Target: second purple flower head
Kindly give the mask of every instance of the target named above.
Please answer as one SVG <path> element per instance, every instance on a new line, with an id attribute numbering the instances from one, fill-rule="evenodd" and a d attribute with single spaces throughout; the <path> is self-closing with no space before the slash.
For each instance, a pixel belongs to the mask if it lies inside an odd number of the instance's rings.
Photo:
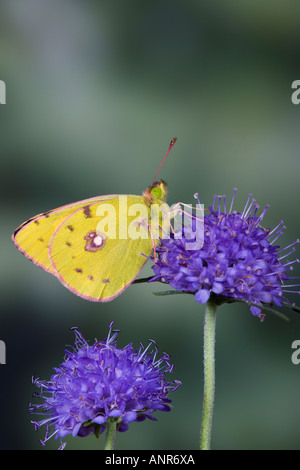
<path id="1" fill-rule="evenodd" d="M 170 357 L 165 353 L 159 358 L 157 347 L 152 339 L 145 349 L 141 343 L 140 348 L 136 349 L 130 344 L 121 349 L 117 348 L 116 341 L 118 330 L 112 330 L 113 321 L 110 325 L 108 337 L 105 341 L 96 341 L 93 345 L 89 345 L 78 330 L 74 327 L 75 339 L 75 346 L 73 351 L 66 350 L 64 362 L 58 367 L 54 368 L 55 373 L 48 380 L 34 379 L 34 383 L 41 391 L 34 397 L 41 399 L 40 403 L 32 404 L 30 408 L 30 413 L 44 416 L 40 421 L 31 421 L 37 429 L 45 425 L 46 431 L 45 438 L 40 442 L 44 445 L 47 440 L 54 436 L 61 439 L 61 448 L 65 445 L 62 440 L 67 434 L 83 437 L 92 433 L 97 436 L 104 431 L 108 424 L 112 421 L 116 423 L 118 431 L 127 431 L 129 423 L 136 421 L 142 421 L 146 419 L 157 420 L 153 415 L 156 411 L 171 411 L 170 405 L 171 401 L 168 397 L 170 390 L 174 391 L 180 386 L 180 381 L 167 382 L 165 376 L 173 371 L 173 367 L 170 363 Z"/>

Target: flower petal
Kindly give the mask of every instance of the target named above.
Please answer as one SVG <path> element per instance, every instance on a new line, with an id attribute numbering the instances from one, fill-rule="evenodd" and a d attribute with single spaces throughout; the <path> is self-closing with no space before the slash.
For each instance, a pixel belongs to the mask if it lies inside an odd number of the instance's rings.
<path id="1" fill-rule="evenodd" d="M 195 299 L 196 301 L 201 303 L 202 304 L 206 303 L 209 300 L 210 296 L 210 291 L 205 289 L 200 289 L 195 295 Z"/>

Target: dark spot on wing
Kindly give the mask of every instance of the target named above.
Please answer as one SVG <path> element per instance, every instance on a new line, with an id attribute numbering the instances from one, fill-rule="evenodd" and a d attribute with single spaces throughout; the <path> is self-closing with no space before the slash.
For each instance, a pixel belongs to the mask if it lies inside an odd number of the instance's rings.
<path id="1" fill-rule="evenodd" d="M 83 272 L 81 268 L 75 268 L 75 271 L 79 273 L 82 273 Z"/>
<path id="2" fill-rule="evenodd" d="M 95 231 L 91 231 L 83 238 L 88 241 L 86 243 L 85 250 L 89 252 L 95 252 L 103 248 L 105 244 L 106 236 L 106 235 L 98 233 L 98 235 Z"/>
<path id="3" fill-rule="evenodd" d="M 39 224 L 39 220 L 37 219 L 33 221 L 35 222 L 34 223 L 37 225 Z"/>
<path id="4" fill-rule="evenodd" d="M 41 236 L 39 239 L 38 237 L 38 241 L 44 242 L 44 240 Z"/>
<path id="5" fill-rule="evenodd" d="M 68 225 L 67 227 L 70 231 L 74 231 L 74 227 L 72 225 Z"/>
<path id="6" fill-rule="evenodd" d="M 66 242 L 67 247 L 68 246 L 72 246 L 73 245 L 69 242 Z"/>
<path id="7" fill-rule="evenodd" d="M 83 210 L 83 211 L 85 218 L 90 218 L 92 217 L 90 207 L 89 205 L 88 205 L 84 207 Z"/>
<path id="8" fill-rule="evenodd" d="M 102 282 L 105 283 L 109 283 L 110 282 L 109 278 L 105 278 L 107 279 L 103 279 Z"/>
<path id="9" fill-rule="evenodd" d="M 89 278 L 88 279 L 92 281 L 94 280 L 93 276 L 91 275 L 87 277 Z"/>

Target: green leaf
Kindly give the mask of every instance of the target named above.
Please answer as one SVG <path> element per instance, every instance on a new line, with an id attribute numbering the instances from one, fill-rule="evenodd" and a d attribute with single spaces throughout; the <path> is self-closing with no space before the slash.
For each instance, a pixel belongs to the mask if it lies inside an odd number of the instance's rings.
<path id="1" fill-rule="evenodd" d="M 235 299 L 239 302 L 240 302 L 244 303 L 250 306 L 254 306 L 261 309 L 263 311 L 271 312 L 280 318 L 286 321 L 290 321 L 289 317 L 288 317 L 284 314 L 270 307 L 265 306 L 265 304 L 259 305 L 252 302 L 241 299 Z"/>

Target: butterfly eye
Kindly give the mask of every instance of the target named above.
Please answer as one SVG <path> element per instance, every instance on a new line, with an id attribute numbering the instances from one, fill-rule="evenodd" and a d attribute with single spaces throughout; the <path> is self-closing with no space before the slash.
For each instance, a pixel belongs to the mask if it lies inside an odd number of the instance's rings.
<path id="1" fill-rule="evenodd" d="M 162 196 L 162 191 L 160 187 L 154 187 L 151 189 L 151 193 L 155 198 L 160 199 Z"/>

